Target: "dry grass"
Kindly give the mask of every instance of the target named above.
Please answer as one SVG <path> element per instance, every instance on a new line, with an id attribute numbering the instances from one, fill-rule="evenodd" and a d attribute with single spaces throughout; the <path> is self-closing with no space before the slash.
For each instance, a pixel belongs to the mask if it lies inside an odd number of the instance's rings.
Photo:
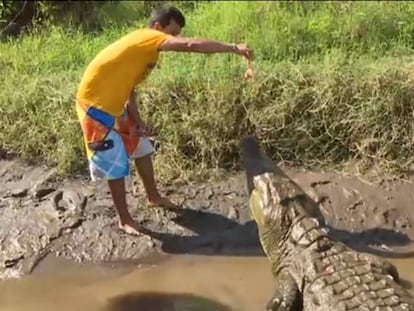
<path id="1" fill-rule="evenodd" d="M 158 174 L 164 178 L 178 178 L 184 180 L 210 177 L 213 170 L 236 168 L 238 161 L 237 145 L 240 138 L 247 133 L 257 133 L 275 160 L 296 160 L 315 165 L 341 166 L 350 161 L 361 164 L 364 168 L 375 166 L 387 171 L 402 171 L 412 166 L 414 145 L 414 80 L 412 49 L 414 45 L 414 5 L 402 2 L 338 2 L 332 3 L 236 2 L 220 2 L 200 5 L 188 14 L 188 27 L 184 34 L 231 41 L 245 41 L 256 50 L 255 81 L 248 82 L 243 79 L 245 64 L 239 57 L 228 55 L 164 54 L 159 67 L 139 90 L 142 114 L 156 129 L 160 153 L 156 157 Z M 137 4 L 126 2 L 112 12 L 110 21 L 106 10 L 101 13 L 106 22 L 106 30 L 98 35 L 52 27 L 46 32 L 14 42 L 0 44 L 0 71 L 3 79 L 0 91 L 0 147 L 17 152 L 24 157 L 40 159 L 51 164 L 57 164 L 62 174 L 85 172 L 85 162 L 80 130 L 74 110 L 74 94 L 84 66 L 102 47 L 143 23 L 125 23 L 133 18 Z"/>

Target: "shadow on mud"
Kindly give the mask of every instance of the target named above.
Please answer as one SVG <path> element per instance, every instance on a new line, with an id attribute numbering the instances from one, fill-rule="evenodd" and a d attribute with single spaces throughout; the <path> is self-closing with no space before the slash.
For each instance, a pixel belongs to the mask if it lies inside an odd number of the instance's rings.
<path id="1" fill-rule="evenodd" d="M 191 236 L 183 236 L 161 232 L 157 232 L 146 230 L 146 234 L 162 242 L 162 250 L 167 253 L 177 254 L 178 253 L 186 253 L 206 255 L 214 255 L 265 256 L 260 245 L 257 232 L 257 227 L 254 221 L 250 221 L 244 224 L 239 223 L 219 214 L 186 208 L 174 210 L 175 217 L 171 220 L 180 226 L 184 227 L 194 232 L 197 235 Z"/>
<path id="2" fill-rule="evenodd" d="M 231 308 L 212 300 L 201 296 L 190 294 L 175 294 L 152 292 L 133 292 L 131 293 L 125 294 L 111 298 L 108 303 L 103 309 L 103 311 L 168 311 L 190 310 L 197 311 L 207 311 L 211 310 L 224 311 L 231 311 Z"/>
<path id="3" fill-rule="evenodd" d="M 185 208 L 174 210 L 177 216 L 173 221 L 195 233 L 199 236 L 182 237 L 161 233 L 150 233 L 154 238 L 163 241 L 163 251 L 173 253 L 182 252 L 203 254 L 207 253 L 217 255 L 249 255 L 264 256 L 258 237 L 256 224 L 253 220 L 242 225 L 219 214 Z M 305 197 L 301 207 L 313 217 L 317 218 L 322 225 L 327 225 L 326 219 L 317 203 L 295 182 L 260 149 L 260 145 L 252 135 L 241 141 L 240 147 L 246 179 L 246 190 L 249 195 L 253 188 L 252 180 L 254 176 L 269 172 L 279 177 L 279 181 L 293 193 L 301 194 Z M 390 229 L 375 228 L 356 233 L 325 226 L 329 229 L 329 235 L 343 242 L 353 249 L 378 255 L 399 258 L 414 256 L 414 252 L 399 253 L 379 250 L 373 246 L 379 245 L 398 246 L 407 246 L 411 241 L 407 235 Z"/>
<path id="4" fill-rule="evenodd" d="M 244 224 L 240 224 L 225 217 L 219 214 L 186 208 L 173 211 L 177 216 L 171 220 L 176 223 L 198 234 L 194 236 L 184 236 L 148 231 L 147 234 L 162 242 L 162 250 L 167 253 L 186 253 L 207 255 L 254 256 L 264 256 L 259 240 L 257 232 L 257 227 L 254 221 L 249 221 Z M 353 249 L 357 251 L 371 253 L 379 256 L 393 258 L 405 258 L 414 257 L 414 251 L 404 252 L 383 251 L 376 247 L 385 246 L 392 247 L 402 247 L 410 245 L 412 241 L 406 234 L 391 229 L 381 228 L 375 228 L 357 232 L 352 232 L 345 230 L 336 229 L 328 225 L 329 235 L 338 240 L 346 244 Z"/>
<path id="5" fill-rule="evenodd" d="M 379 249 L 379 247 L 387 246 L 388 247 L 404 247 L 413 245 L 412 241 L 407 234 L 392 229 L 380 228 L 374 228 L 358 232 L 350 232 L 346 230 L 342 230 L 327 226 L 329 229 L 329 234 L 336 239 L 341 241 L 356 251 L 370 253 L 378 256 L 392 258 L 409 258 L 414 257 L 414 250 L 398 252 L 390 250 L 386 251 Z"/>

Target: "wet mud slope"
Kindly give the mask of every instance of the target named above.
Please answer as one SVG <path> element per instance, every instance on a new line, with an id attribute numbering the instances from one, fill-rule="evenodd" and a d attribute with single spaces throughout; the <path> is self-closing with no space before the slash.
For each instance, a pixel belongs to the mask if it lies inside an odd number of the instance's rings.
<path id="1" fill-rule="evenodd" d="M 182 207 L 174 211 L 145 208 L 141 184 L 137 181 L 128 194 L 129 209 L 135 218 L 148 229 L 148 235 L 141 237 L 130 236 L 118 230 L 115 213 L 111 206 L 111 198 L 105 184 L 94 184 L 84 179 L 57 181 L 55 171 L 44 167 L 30 167 L 18 161 L 1 160 L 0 165 L 0 279 L 16 278 L 32 272 L 46 256 L 57 256 L 79 262 L 120 262 L 137 260 L 155 253 L 258 256 L 263 256 L 258 240 L 255 225 L 250 219 L 247 207 L 246 183 L 242 173 L 232 175 L 217 183 L 179 186 L 169 185 L 161 188 L 162 192 L 167 194 Z M 388 257 L 412 257 L 413 219 L 411 210 L 414 202 L 414 184 L 410 181 L 381 179 L 374 183 L 368 182 L 354 176 L 346 177 L 331 173 L 319 173 L 283 167 L 284 171 L 302 187 L 317 201 L 333 235 L 355 248 Z"/>

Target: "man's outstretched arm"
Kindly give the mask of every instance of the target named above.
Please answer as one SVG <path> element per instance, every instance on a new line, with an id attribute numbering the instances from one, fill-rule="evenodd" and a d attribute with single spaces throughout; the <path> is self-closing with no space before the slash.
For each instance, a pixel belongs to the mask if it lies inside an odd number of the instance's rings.
<path id="1" fill-rule="evenodd" d="M 244 45 L 228 44 L 217 41 L 205 39 L 198 39 L 178 37 L 171 37 L 166 40 L 160 45 L 159 49 L 163 51 L 190 52 L 194 52 L 207 54 L 216 53 L 234 53 L 245 57 L 250 60 L 253 58 L 253 51 Z"/>

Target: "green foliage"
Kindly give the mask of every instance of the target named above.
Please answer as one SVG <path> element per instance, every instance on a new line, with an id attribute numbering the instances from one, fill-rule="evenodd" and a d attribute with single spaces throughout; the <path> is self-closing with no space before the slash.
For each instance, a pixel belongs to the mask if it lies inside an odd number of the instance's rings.
<path id="1" fill-rule="evenodd" d="M 139 89 L 140 108 L 147 121 L 156 128 L 160 152 L 156 157 L 157 169 L 163 177 L 183 179 L 208 176 L 211 169 L 236 167 L 238 162 L 237 143 L 245 133 L 257 133 L 275 160 L 297 160 L 320 165 L 343 165 L 349 162 L 395 170 L 407 169 L 413 164 L 412 151 L 414 147 L 414 88 L 413 79 L 414 7 L 408 2 L 256 2 L 210 1 L 185 8 L 188 23 L 183 35 L 211 38 L 231 42 L 245 42 L 255 49 L 255 81 L 244 81 L 245 60 L 233 55 L 210 55 L 167 53 L 161 57 L 160 66 Z M 84 68 L 97 52 L 116 39 L 146 22 L 148 15 L 141 2 L 123 1 L 116 4 L 105 4 L 97 12 L 97 19 L 103 30 L 99 35 L 88 34 L 79 30 L 53 26 L 41 34 L 27 36 L 15 42 L 0 43 L 0 72 L 3 80 L 0 92 L 0 147 L 19 152 L 23 157 L 34 157 L 59 166 L 62 173 L 75 173 L 86 168 L 80 130 L 74 108 L 74 94 Z"/>
<path id="2" fill-rule="evenodd" d="M 58 25 L 62 27 L 74 27 L 88 31 L 95 31 L 100 30 L 103 23 L 107 23 L 114 14 L 117 16 L 119 22 L 126 17 L 122 22 L 127 23 L 134 19 L 146 18 L 151 12 L 155 8 L 161 4 L 166 3 L 166 1 L 123 1 L 122 3 L 118 0 L 113 1 L 109 0 L 99 1 L 72 1 L 68 0 L 62 1 L 42 1 L 35 1 L 36 13 L 32 20 L 37 25 L 36 30 L 40 30 L 40 26 L 45 26 Z M 19 12 L 23 7 L 25 1 L 2 1 L 0 4 L 0 17 L 4 24 L 10 22 Z M 185 3 L 185 7 L 193 6 L 194 2 Z M 133 7 L 133 12 L 137 14 L 134 17 L 128 9 Z"/>
<path id="3" fill-rule="evenodd" d="M 0 4 L 0 26 L 7 24 L 17 13 L 21 7 L 23 3 L 23 1 L 1 1 Z"/>

